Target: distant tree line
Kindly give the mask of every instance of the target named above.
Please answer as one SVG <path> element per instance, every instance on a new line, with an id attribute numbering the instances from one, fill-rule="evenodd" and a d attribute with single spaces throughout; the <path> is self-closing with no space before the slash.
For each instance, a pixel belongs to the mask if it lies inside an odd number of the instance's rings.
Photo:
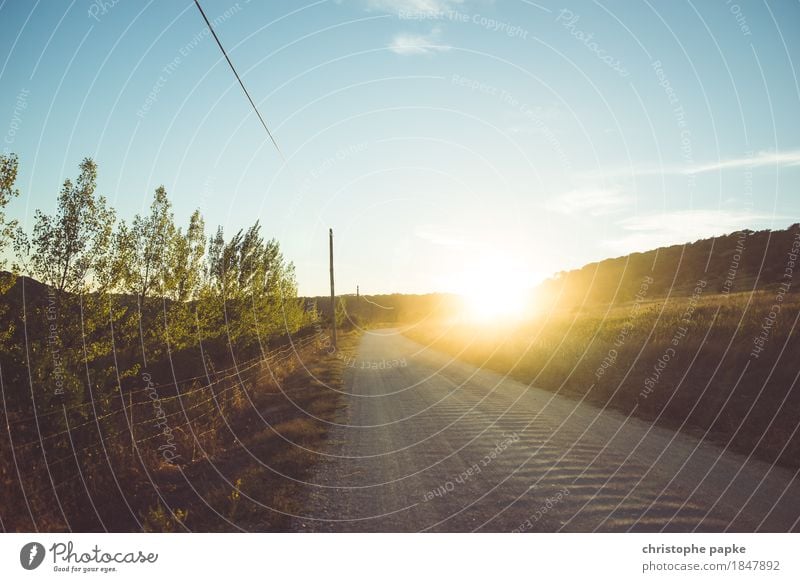
<path id="1" fill-rule="evenodd" d="M 800 224 L 796 223 L 783 230 L 741 230 L 725 235 L 604 260 L 586 265 L 578 269 L 562 272 L 544 282 L 537 290 L 537 301 L 556 302 L 563 307 L 620 304 L 633 300 L 645 278 L 652 277 L 653 281 L 647 291 L 648 298 L 691 295 L 698 280 L 702 279 L 708 283 L 707 293 L 730 294 L 774 289 L 786 281 L 785 272 L 787 260 L 800 229 Z"/>

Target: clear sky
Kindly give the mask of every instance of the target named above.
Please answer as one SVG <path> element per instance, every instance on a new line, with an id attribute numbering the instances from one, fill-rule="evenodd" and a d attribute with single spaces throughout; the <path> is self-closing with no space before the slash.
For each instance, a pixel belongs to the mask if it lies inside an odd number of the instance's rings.
<path id="1" fill-rule="evenodd" d="M 288 170 L 272 146 L 190 0 L 150 2 L 128 0 L 66 1 L 0 0 L 0 148 L 20 155 L 19 198 L 9 212 L 29 224 L 35 207 L 51 212 L 61 181 L 74 174 L 81 158 L 92 155 L 100 166 L 99 187 L 124 217 L 145 210 L 157 185 L 166 185 L 181 224 L 200 206 L 211 230 L 221 223 L 229 235 L 258 219 L 295 263 L 302 294 L 325 294 L 327 287 L 327 228 L 336 229 L 338 290 L 370 292 L 453 291 L 499 266 L 516 281 L 533 283 L 552 273 L 606 257 L 748 228 L 784 227 L 800 219 L 800 91 L 796 66 L 800 59 L 800 3 L 711 0 L 625 2 L 490 0 L 201 1 L 289 162 Z"/>

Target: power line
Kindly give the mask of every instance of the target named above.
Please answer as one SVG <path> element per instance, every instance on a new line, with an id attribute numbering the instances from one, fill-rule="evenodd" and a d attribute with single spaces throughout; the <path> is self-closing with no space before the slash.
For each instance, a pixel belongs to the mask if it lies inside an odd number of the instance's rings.
<path id="1" fill-rule="evenodd" d="M 216 42 L 237 79 L 241 87 L 273 144 L 284 162 L 287 163 L 286 159 L 282 151 L 249 93 L 235 67 L 222 44 L 200 4 L 198 0 L 194 0 L 195 4 L 200 12 Z"/>

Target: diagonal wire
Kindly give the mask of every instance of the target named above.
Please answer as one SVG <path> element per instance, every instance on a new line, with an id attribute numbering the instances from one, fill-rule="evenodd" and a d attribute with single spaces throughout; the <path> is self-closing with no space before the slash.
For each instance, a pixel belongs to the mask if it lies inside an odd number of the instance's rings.
<path id="1" fill-rule="evenodd" d="M 195 4 L 200 12 L 216 42 L 237 79 L 241 87 L 268 135 L 283 161 L 287 163 L 286 159 L 276 140 L 267 125 L 264 119 L 249 93 L 236 69 L 216 33 L 213 28 L 211 23 L 205 13 L 198 0 L 194 0 Z"/>

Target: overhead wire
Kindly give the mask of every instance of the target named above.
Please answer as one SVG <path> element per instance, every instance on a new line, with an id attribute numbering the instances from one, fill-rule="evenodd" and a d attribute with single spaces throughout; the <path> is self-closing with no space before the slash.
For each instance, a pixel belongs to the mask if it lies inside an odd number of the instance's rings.
<path id="1" fill-rule="evenodd" d="M 274 136 L 268 127 L 264 118 L 256 105 L 237 70 L 220 40 L 207 16 L 198 0 L 194 0 L 195 4 L 206 23 L 207 26 L 238 82 L 243 91 L 275 148 L 282 159 L 284 163 L 288 165 L 286 158 L 283 153 Z"/>

